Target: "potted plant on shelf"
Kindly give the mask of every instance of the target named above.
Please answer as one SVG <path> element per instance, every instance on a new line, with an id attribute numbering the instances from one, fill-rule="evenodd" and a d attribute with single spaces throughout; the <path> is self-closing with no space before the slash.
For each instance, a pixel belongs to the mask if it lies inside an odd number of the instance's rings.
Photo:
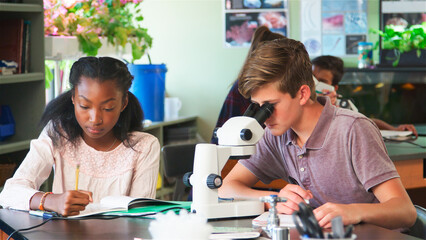
<path id="1" fill-rule="evenodd" d="M 134 64 L 134 61 L 140 59 L 152 45 L 152 38 L 148 33 L 146 28 L 140 26 L 143 19 L 141 12 L 140 5 L 143 0 L 44 0 L 44 10 L 45 32 L 45 36 L 73 36 L 77 38 L 80 52 L 89 56 L 94 56 L 98 55 L 98 51 L 103 45 L 101 39 L 106 38 L 107 44 L 116 47 L 117 51 L 124 50 L 127 43 L 131 45 L 131 58 L 128 64 L 129 69 L 135 78 L 131 90 L 138 98 L 144 110 L 145 118 L 155 121 L 162 121 L 164 116 L 165 75 L 166 69 L 165 64 L 151 64 L 151 59 L 147 53 L 149 64 Z M 151 93 L 155 93 L 148 96 L 146 93 Z"/>
<path id="2" fill-rule="evenodd" d="M 89 0 L 85 1 L 75 0 L 62 1 L 58 0 L 44 0 L 44 9 L 45 31 L 45 36 L 75 36 L 78 41 L 80 50 L 85 54 L 92 56 L 96 56 L 102 45 L 100 37 L 106 38 L 108 44 L 117 47 L 125 47 L 128 42 L 131 46 L 132 57 L 131 62 L 141 58 L 144 54 L 146 49 L 150 48 L 152 44 L 152 37 L 147 33 L 147 29 L 141 27 L 140 25 L 143 19 L 139 7 L 142 0 Z"/>
<path id="3" fill-rule="evenodd" d="M 389 66 L 420 67 L 426 67 L 426 22 L 421 23 L 423 24 L 413 25 L 407 28 L 402 26 L 386 25 L 383 31 L 376 29 L 370 29 L 371 32 L 380 36 L 382 40 L 382 46 L 380 50 L 380 64 L 383 66 Z M 377 48 L 380 42 L 376 42 L 375 48 Z"/>

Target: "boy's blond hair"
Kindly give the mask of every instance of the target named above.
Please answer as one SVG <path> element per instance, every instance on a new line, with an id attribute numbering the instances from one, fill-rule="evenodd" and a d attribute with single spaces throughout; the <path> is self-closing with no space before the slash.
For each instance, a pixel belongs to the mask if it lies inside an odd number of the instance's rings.
<path id="1" fill-rule="evenodd" d="M 250 56 L 239 75 L 238 88 L 241 94 L 247 98 L 251 97 L 252 93 L 263 85 L 276 82 L 279 90 L 284 93 L 289 93 L 293 99 L 302 85 L 308 85 L 311 90 L 311 99 L 316 101 L 315 87 L 313 79 L 311 63 L 307 52 L 304 46 L 301 42 L 287 38 L 261 43 L 258 47 Z"/>

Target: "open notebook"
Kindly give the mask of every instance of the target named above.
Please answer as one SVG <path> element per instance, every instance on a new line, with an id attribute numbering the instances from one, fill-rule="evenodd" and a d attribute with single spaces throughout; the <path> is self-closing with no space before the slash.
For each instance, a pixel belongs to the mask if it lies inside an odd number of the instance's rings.
<path id="1" fill-rule="evenodd" d="M 285 227 L 291 227 L 289 228 L 295 227 L 295 224 L 293 220 L 292 215 L 282 214 L 278 214 L 280 221 L 280 226 Z M 265 212 L 252 220 L 252 224 L 255 226 L 267 226 L 268 216 L 269 218 L 269 212 Z"/>
<path id="2" fill-rule="evenodd" d="M 410 135 L 414 133 L 411 131 L 400 131 L 384 130 L 380 130 L 380 132 L 383 138 L 384 137 L 405 137 Z"/>
<path id="3" fill-rule="evenodd" d="M 172 208 L 179 210 L 179 208 L 190 209 L 191 202 L 170 201 L 166 201 L 154 199 L 146 198 L 134 198 L 126 196 L 108 196 L 101 199 L 100 203 L 92 203 L 86 206 L 86 209 L 78 215 L 74 216 L 70 216 L 69 218 L 76 218 L 89 216 L 101 214 L 103 215 L 126 216 L 141 216 L 155 213 L 166 210 Z"/>

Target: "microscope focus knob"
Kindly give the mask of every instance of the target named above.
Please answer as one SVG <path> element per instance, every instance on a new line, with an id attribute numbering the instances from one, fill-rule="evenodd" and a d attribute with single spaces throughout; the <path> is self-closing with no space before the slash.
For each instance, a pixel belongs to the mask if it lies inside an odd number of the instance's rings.
<path id="1" fill-rule="evenodd" d="M 240 133 L 240 136 L 242 140 L 247 141 L 251 140 L 253 136 L 252 131 L 249 129 L 242 129 Z"/>
<path id="2" fill-rule="evenodd" d="M 213 134 L 213 138 L 216 139 L 218 138 L 217 133 L 217 132 L 219 128 L 218 127 L 214 129 Z"/>
<path id="3" fill-rule="evenodd" d="M 182 180 L 183 180 L 184 185 L 188 187 L 192 187 L 191 182 L 190 184 L 190 180 L 189 180 L 193 173 L 192 172 L 188 172 L 186 173 L 185 173 Z"/>
<path id="4" fill-rule="evenodd" d="M 207 185 L 210 189 L 214 189 L 218 188 L 222 186 L 222 177 L 216 174 L 210 174 L 207 178 Z"/>

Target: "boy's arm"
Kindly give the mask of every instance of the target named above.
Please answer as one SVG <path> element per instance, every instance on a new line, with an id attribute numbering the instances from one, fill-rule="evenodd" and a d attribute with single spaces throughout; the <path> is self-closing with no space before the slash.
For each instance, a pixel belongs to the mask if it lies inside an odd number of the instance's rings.
<path id="1" fill-rule="evenodd" d="M 412 131 L 415 136 L 417 137 L 418 135 L 417 131 L 414 125 L 410 124 L 402 124 L 395 127 L 387 123 L 382 120 L 374 118 L 370 119 L 375 123 L 380 130 L 384 130 L 403 131 Z"/>
<path id="2" fill-rule="evenodd" d="M 305 199 L 310 199 L 313 197 L 311 193 L 305 190 L 299 186 L 292 184 L 287 184 L 279 193 L 274 191 L 258 190 L 252 189 L 251 187 L 256 184 L 259 180 L 254 174 L 243 165 L 238 162 L 224 180 L 223 185 L 219 189 L 219 196 L 223 198 L 258 198 L 262 196 L 276 195 L 287 198 L 287 202 L 283 203 L 279 203 L 277 207 L 278 212 L 286 214 L 292 214 L 296 210 L 298 210 L 298 204 Z M 268 207 L 266 204 L 265 206 L 267 209 Z"/>
<path id="3" fill-rule="evenodd" d="M 258 198 L 262 196 L 265 196 L 273 194 L 277 194 L 277 192 L 269 191 L 256 190 L 251 188 L 252 186 L 256 184 L 259 179 L 250 171 L 246 167 L 239 163 L 238 162 L 226 177 L 223 182 L 223 185 L 219 188 L 218 192 L 220 197 L 225 198 Z"/>
<path id="4" fill-rule="evenodd" d="M 393 178 L 382 183 L 372 188 L 372 191 L 380 202 L 381 203 L 347 204 L 343 204 L 327 203 L 314 210 L 315 215 L 319 221 L 320 225 L 327 228 L 331 226 L 331 220 L 335 217 L 341 215 L 345 225 L 352 224 L 356 224 L 362 222 L 369 223 L 390 229 L 405 227 L 411 227 L 414 223 L 416 219 L 416 212 L 414 207 L 399 178 Z"/>

